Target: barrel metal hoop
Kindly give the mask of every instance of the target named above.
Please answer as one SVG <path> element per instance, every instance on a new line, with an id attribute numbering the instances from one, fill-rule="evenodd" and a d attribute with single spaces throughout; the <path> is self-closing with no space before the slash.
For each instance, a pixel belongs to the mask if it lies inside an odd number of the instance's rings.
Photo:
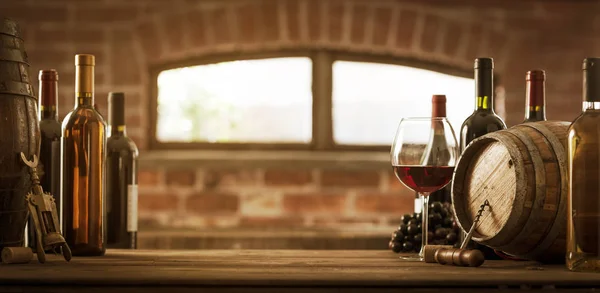
<path id="1" fill-rule="evenodd" d="M 0 51 L 0 61 L 8 61 L 28 64 L 27 56 L 26 52 L 20 49 L 10 48 L 1 48 Z"/>
<path id="2" fill-rule="evenodd" d="M 0 22 L 0 34 L 3 34 L 19 38 L 23 38 L 21 36 L 21 32 L 19 26 L 16 21 L 7 18 L 3 18 L 2 22 Z"/>
<path id="3" fill-rule="evenodd" d="M 0 94 L 12 94 L 26 96 L 36 99 L 35 96 L 33 87 L 29 83 L 25 83 L 12 81 L 0 81 Z"/>

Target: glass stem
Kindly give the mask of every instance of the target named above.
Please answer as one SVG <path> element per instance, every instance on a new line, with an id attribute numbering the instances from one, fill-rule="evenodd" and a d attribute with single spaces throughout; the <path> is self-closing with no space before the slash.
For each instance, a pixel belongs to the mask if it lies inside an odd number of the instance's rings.
<path id="1" fill-rule="evenodd" d="M 426 244 L 427 246 L 428 240 L 428 209 L 429 193 L 419 193 L 421 201 L 422 207 L 422 241 L 421 248 L 419 253 L 419 257 L 422 258 L 424 257 L 424 248 Z"/>

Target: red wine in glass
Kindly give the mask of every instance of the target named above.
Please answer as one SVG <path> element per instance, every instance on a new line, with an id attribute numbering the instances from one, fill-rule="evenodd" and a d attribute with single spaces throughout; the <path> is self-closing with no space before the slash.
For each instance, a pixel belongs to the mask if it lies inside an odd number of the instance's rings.
<path id="1" fill-rule="evenodd" d="M 452 166 L 431 166 L 401 165 L 399 166 L 393 166 L 394 172 L 398 179 L 411 189 L 420 193 L 430 193 L 439 190 L 449 183 L 452 178 L 454 167 Z"/>

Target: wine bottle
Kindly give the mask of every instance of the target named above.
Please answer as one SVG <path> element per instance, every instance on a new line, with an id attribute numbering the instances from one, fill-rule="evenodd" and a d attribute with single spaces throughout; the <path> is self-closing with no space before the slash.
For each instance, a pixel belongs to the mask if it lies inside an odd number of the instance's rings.
<path id="1" fill-rule="evenodd" d="M 599 249 L 600 225 L 600 168 L 600 58 L 586 58 L 583 63 L 583 111 L 574 121 L 571 125 L 568 132 L 568 155 L 569 173 L 568 212 L 567 245 L 566 264 L 568 269 L 572 271 L 600 271 L 600 253 Z"/>
<path id="2" fill-rule="evenodd" d="M 444 166 L 450 159 L 450 153 L 447 147 L 446 136 L 444 132 L 444 128 L 441 121 L 432 121 L 432 129 L 429 142 L 422 161 L 422 165 L 435 165 Z M 432 95 L 432 118 L 446 118 L 446 102 L 447 100 L 445 95 Z M 430 194 L 429 199 L 430 202 L 450 202 L 448 190 L 449 190 L 449 186 L 447 186 Z M 433 161 L 432 158 L 434 158 L 438 161 Z"/>
<path id="3" fill-rule="evenodd" d="M 494 65 L 492 58 L 476 58 L 474 66 L 474 74 L 476 94 L 476 100 L 475 111 L 462 123 L 460 134 L 460 152 L 462 153 L 471 141 L 486 134 L 507 128 L 504 122 L 494 111 L 494 95 L 493 72 Z M 493 249 L 470 241 L 467 246 L 469 248 L 475 248 L 481 250 L 487 259 L 500 259 Z M 460 235 L 461 242 L 467 234 L 463 232 Z M 462 227 L 467 229 L 470 227 Z"/>
<path id="4" fill-rule="evenodd" d="M 471 141 L 488 133 L 507 128 L 504 122 L 494 111 L 493 80 L 493 58 L 477 58 L 474 64 L 476 92 L 476 102 L 475 111 L 462 123 L 460 134 L 460 151 L 462 152 Z"/>
<path id="5" fill-rule="evenodd" d="M 523 123 L 531 122 L 544 121 L 546 120 L 545 105 L 545 72 L 542 70 L 533 70 L 527 72 L 526 77 L 526 101 L 525 118 Z"/>
<path id="6" fill-rule="evenodd" d="M 52 194 L 55 200 L 58 213 L 60 214 L 61 201 L 60 186 L 60 154 L 61 132 L 61 126 L 58 120 L 57 104 L 58 90 L 58 74 L 56 70 L 52 69 L 50 70 L 40 70 L 38 75 L 39 85 L 38 113 L 40 133 L 41 138 L 40 140 L 39 163 L 37 169 L 40 176 L 40 183 L 44 191 Z M 30 218 L 27 225 L 27 246 L 36 251 L 36 236 L 35 227 L 33 222 Z"/>
<path id="7" fill-rule="evenodd" d="M 106 123 L 94 108 L 94 76 L 95 56 L 86 54 L 75 55 L 76 74 L 75 87 L 75 108 L 66 115 L 62 124 L 62 132 L 63 136 L 61 147 L 62 162 L 61 166 L 62 182 L 63 217 L 63 234 L 74 256 L 95 256 L 104 255 L 106 248 L 105 242 L 106 236 L 105 223 L 106 219 L 104 203 L 106 184 L 105 174 L 106 156 Z"/>
<path id="8" fill-rule="evenodd" d="M 126 134 L 124 93 L 109 93 L 108 100 L 109 109 L 108 116 L 110 134 L 107 143 L 107 248 L 116 248 L 137 249 L 137 208 L 138 202 L 137 179 L 137 162 L 139 153 L 136 145 Z"/>

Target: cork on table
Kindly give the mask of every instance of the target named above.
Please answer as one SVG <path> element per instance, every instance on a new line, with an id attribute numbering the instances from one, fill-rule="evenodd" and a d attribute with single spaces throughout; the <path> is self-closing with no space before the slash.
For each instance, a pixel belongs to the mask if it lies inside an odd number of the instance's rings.
<path id="1" fill-rule="evenodd" d="M 526 289 L 552 289 L 600 287 L 600 274 L 568 272 L 563 265 L 544 265 L 528 261 L 487 261 L 479 268 L 447 266 L 417 262 L 403 262 L 391 251 L 367 250 L 199 250 L 179 251 L 157 250 L 108 250 L 104 257 L 75 257 L 68 263 L 59 256 L 49 256 L 47 263 L 39 264 L 33 260 L 27 264 L 0 265 L 0 289 L 42 292 L 80 292 L 83 288 L 87 292 L 105 292 L 116 289 L 134 292 L 197 292 L 199 288 L 204 292 L 305 292 L 327 292 L 348 289 L 352 292 L 393 292 L 417 290 L 421 292 L 437 291 L 444 287 L 444 292 L 478 292 L 485 288 L 500 290 Z"/>

